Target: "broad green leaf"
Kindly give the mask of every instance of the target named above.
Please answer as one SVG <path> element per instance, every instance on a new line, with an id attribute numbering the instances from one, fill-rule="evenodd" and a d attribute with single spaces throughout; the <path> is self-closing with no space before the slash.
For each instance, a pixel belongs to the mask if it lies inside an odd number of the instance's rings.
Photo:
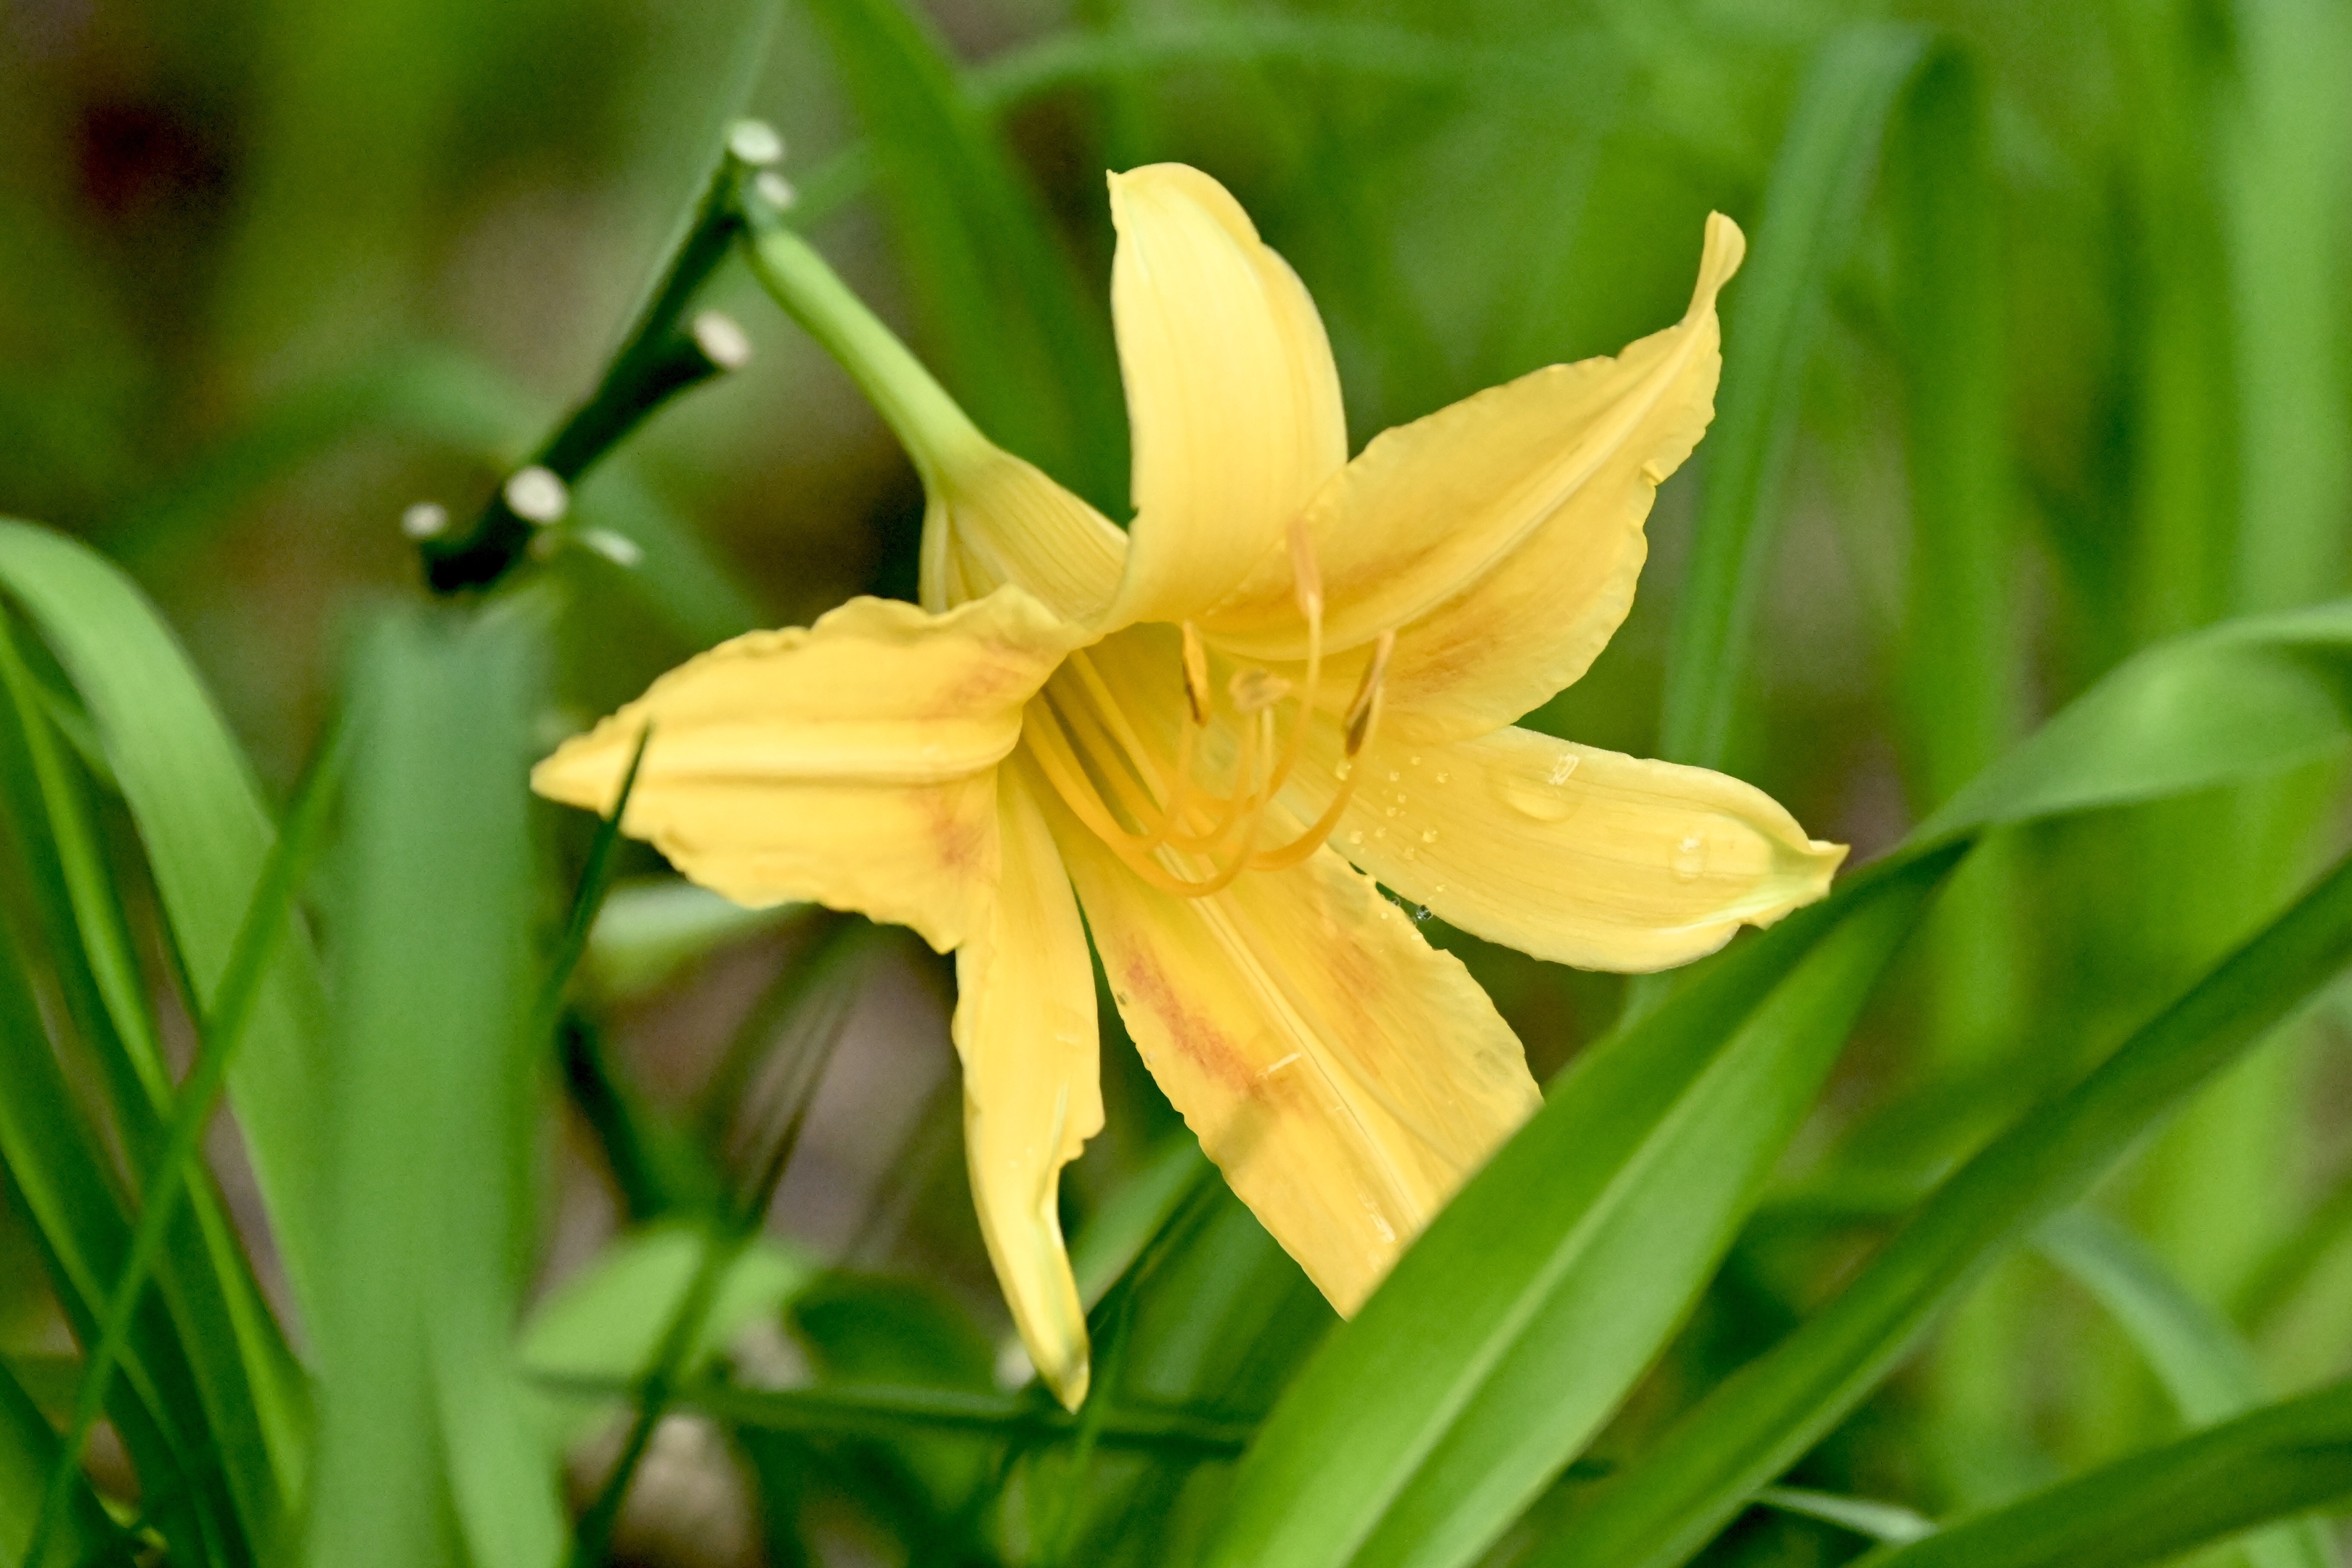
<path id="1" fill-rule="evenodd" d="M 2345 742 L 2345 713 L 2336 704 L 2352 605 L 2231 624 L 2152 650 L 2097 687 L 1969 787 L 1891 860 L 1855 876 L 1831 900 L 1713 960 L 1667 1005 L 1589 1051 L 1556 1088 L 1548 1105 L 1446 1208 L 1359 1316 L 1294 1383 L 1237 1478 L 1233 1509 L 1210 1560 L 1220 1564 L 1456 1563 L 1475 1556 L 1570 1458 L 1638 1376 L 1699 1290 L 1756 1196 L 1755 1184 L 1792 1132 L 1883 961 L 1958 844 L 1990 827 L 2145 799 L 2155 790 L 2215 783 Z M 2208 729 L 2230 717 L 2223 677 L 2269 660 L 2276 701 L 2266 744 L 2206 754 Z M 2204 692 L 2210 702 L 2147 701 L 2149 690 Z M 1647 1233 L 1620 1234 L 1621 1215 L 1656 1215 Z M 2193 768 L 2172 759 L 2182 745 L 2199 750 Z M 1771 1475 L 1747 1480 L 1734 1505 Z"/>
<path id="2" fill-rule="evenodd" d="M 320 1443 L 307 1547 L 311 1563 L 360 1567 L 438 1562 L 458 1550 L 478 1568 L 545 1568 L 561 1554 L 563 1531 L 551 1455 L 531 1422 L 511 1344 L 520 1300 L 541 1051 L 527 1030 L 540 983 L 529 943 L 535 908 L 527 823 L 528 716 L 536 685 L 535 633 L 522 601 L 476 617 L 449 612 L 383 614 L 361 644 L 348 710 L 353 727 L 337 955 L 335 1067 L 326 1198 L 331 1249 L 312 1323 L 322 1375 Z"/>
<path id="3" fill-rule="evenodd" d="M 1661 721 L 1661 755 L 1674 760 L 1720 768 L 1732 750 L 1735 716 L 1745 688 L 1753 623 L 1773 554 L 1804 382 L 1831 271 L 1849 251 L 1891 107 L 1929 47 L 1927 33 L 1911 26 L 1868 23 L 1838 33 L 1822 47 L 1802 88 L 1767 191 L 1751 263 L 1725 304 L 1725 359 L 1718 413 L 1708 439 L 1699 520 L 1670 652 Z"/>
<path id="4" fill-rule="evenodd" d="M 2242 1413 L 2263 1403 L 2264 1393 L 2252 1352 L 2221 1315 L 2191 1295 L 2158 1258 L 2128 1231 L 2093 1210 L 2080 1207 L 2054 1218 L 2036 1234 L 2037 1249 L 2093 1295 L 2124 1331 L 2164 1386 L 2182 1417 L 2190 1427 L 2206 1426 Z M 2314 1524 L 2265 1530 L 2240 1548 L 2250 1568 L 2330 1568 L 2338 1559 L 2330 1539 Z"/>
<path id="5" fill-rule="evenodd" d="M 1685 1561 L 1761 1487 L 1804 1453 L 1891 1371 L 1933 1319 L 2000 1250 L 2086 1190 L 2137 1138 L 2333 979 L 2352 956 L 2352 862 L 2347 862 L 2182 997 L 2163 1009 L 2084 1080 L 2021 1120 L 1950 1178 L 1828 1307 L 1716 1388 L 1613 1478 L 1595 1488 L 1538 1560 L 1548 1566 L 1601 1562 L 1629 1568 L 1664 1568 Z"/>
<path id="6" fill-rule="evenodd" d="M 196 1005 L 211 1006 L 241 918 L 276 834 L 250 768 L 179 644 L 142 594 L 116 569 L 81 545 L 31 525 L 0 518 L 0 590 L 21 605 L 68 672 L 99 733 L 139 832 L 175 945 L 198 992 Z M 297 1297 L 311 1302 L 315 1203 L 321 1170 L 323 994 L 307 936 L 298 930 L 282 946 L 263 987 L 229 1092 Z"/>
<path id="7" fill-rule="evenodd" d="M 2171 1562 L 2186 1552 L 2269 1521 L 2335 1504 L 2352 1495 L 2352 1385 L 2338 1384 L 2113 1463 L 1907 1545 L 1871 1553 L 1856 1568 L 2129 1568 Z"/>
<path id="8" fill-rule="evenodd" d="M 1957 856 L 1949 852 L 1857 879 L 1829 904 L 1799 913 L 1628 1030 L 1585 1053 L 1555 1088 L 1547 1105 L 1457 1196 L 1346 1330 L 1333 1338 L 1286 1393 L 1237 1479 L 1230 1511 L 1207 1561 L 1213 1564 L 1446 1564 L 1472 1562 L 1605 1421 L 1689 1310 L 1812 1100 L 1879 974 Z"/>
<path id="9" fill-rule="evenodd" d="M 25 1565 L 34 1520 L 61 1447 L 55 1432 L 10 1370 L 0 1365 L 0 1562 Z M 113 1537 L 113 1526 L 92 1491 L 77 1470 L 68 1503 L 42 1556 L 26 1568 L 70 1568 L 91 1559 Z"/>
<path id="10" fill-rule="evenodd" d="M 1049 230 L 1037 200 L 973 104 L 928 19 L 900 0 L 812 0 L 811 6 L 873 147 L 877 172 L 942 381 L 989 437 L 1043 467 L 1114 517 L 1124 511 L 1126 434 L 1105 311 Z"/>

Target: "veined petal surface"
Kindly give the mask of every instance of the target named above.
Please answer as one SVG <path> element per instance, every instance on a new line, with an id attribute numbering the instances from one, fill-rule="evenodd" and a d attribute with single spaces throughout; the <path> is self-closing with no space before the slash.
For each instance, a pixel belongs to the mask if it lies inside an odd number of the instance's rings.
<path id="1" fill-rule="evenodd" d="M 995 765 L 1018 741 L 1022 708 L 1071 644 L 1070 630 L 1020 589 L 1007 589 L 940 617 L 890 600 L 854 599 L 808 628 L 751 633 L 728 642 L 661 677 L 641 697 L 562 746 L 533 770 L 533 789 L 545 797 L 600 812 L 611 810 L 641 733 L 654 729 L 622 827 L 656 845 L 685 875 L 749 906 L 805 898 L 912 927 L 942 952 L 967 939 L 996 875 Z"/>
<path id="2" fill-rule="evenodd" d="M 1723 774 L 1561 741 L 1524 729 L 1506 728 L 1477 739 L 1427 746 L 1405 740 L 1376 742 L 1354 765 L 1365 772 L 1332 842 L 1378 880 L 1467 932 L 1539 957 L 1586 968 L 1644 973 L 1685 963 L 1719 948 L 1741 925 L 1764 925 L 1823 895 L 1846 848 L 1810 839 L 1789 812 L 1759 789 Z"/>
<path id="3" fill-rule="evenodd" d="M 1061 1230 L 1057 1201 L 1059 1172 L 1103 1124 L 1093 968 L 1070 883 L 1037 802 L 1037 792 L 1016 760 L 999 770 L 997 803 L 1001 868 L 997 896 L 957 956 L 959 998 L 952 1030 L 964 1076 L 968 1167 L 982 1236 L 1018 1330 L 1036 1368 L 1065 1406 L 1074 1410 L 1084 1401 L 1088 1377 L 1087 1325 Z"/>
<path id="4" fill-rule="evenodd" d="M 1104 630 L 1144 620 L 1179 621 L 1208 608 L 1286 538 L 1290 520 L 1348 457 L 1339 381 L 1319 316 L 1296 273 L 1260 237 L 1239 204 L 1214 179 L 1183 165 L 1160 163 L 1110 177 L 1111 206 L 1118 234 L 1111 299 L 1135 452 L 1127 573 Z"/>
<path id="5" fill-rule="evenodd" d="M 1345 650 L 1393 627 L 1399 631 L 1387 701 L 1395 732 L 1426 739 L 1479 734 L 1516 719 L 1581 676 L 1626 616 L 1647 550 L 1643 528 L 1658 485 L 1685 460 L 1710 422 L 1721 357 L 1715 297 L 1738 267 L 1745 246 L 1737 225 L 1718 214 L 1710 219 L 1696 288 L 1685 319 L 1610 357 L 1545 368 L 1380 435 L 1315 497 L 1307 514 L 1327 593 L 1325 646 Z M 1234 596 L 1202 622 L 1213 641 L 1243 656 L 1291 660 L 1307 647 L 1285 559 L 1270 557 Z"/>
<path id="6" fill-rule="evenodd" d="M 926 516 L 922 559 L 924 606 L 937 612 L 983 597 L 1008 583 L 1022 588 L 1066 622 L 1086 623 L 1098 616 L 1118 587 L 1127 551 L 1126 535 L 1080 498 L 1019 457 L 985 443 L 936 476 Z"/>
<path id="7" fill-rule="evenodd" d="M 1288 871 L 1247 873 L 1221 893 L 1186 900 L 1150 888 L 1065 812 L 1048 809 L 1115 998 L 1147 1065 L 1233 1187 L 1339 1312 L 1352 1312 L 1457 1186 L 1540 1103 L 1518 1041 L 1458 960 L 1428 946 L 1374 884 L 1328 851 Z"/>

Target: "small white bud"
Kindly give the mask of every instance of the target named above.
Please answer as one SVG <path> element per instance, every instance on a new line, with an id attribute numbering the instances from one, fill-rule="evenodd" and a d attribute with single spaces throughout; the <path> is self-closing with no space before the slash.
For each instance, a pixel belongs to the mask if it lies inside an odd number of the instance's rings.
<path id="1" fill-rule="evenodd" d="M 577 530 L 574 536 L 579 544 L 624 569 L 635 569 L 642 563 L 645 552 L 638 544 L 625 536 L 601 527 Z"/>
<path id="2" fill-rule="evenodd" d="M 690 326 L 691 336 L 704 355 L 719 370 L 730 371 L 741 369 L 752 357 L 752 344 L 741 327 L 729 316 L 718 310 L 704 310 L 694 318 Z"/>
<path id="3" fill-rule="evenodd" d="M 446 508 L 434 502 L 423 501 L 411 506 L 403 512 L 400 524 L 403 534 L 410 540 L 420 543 L 438 538 L 447 531 L 450 520 Z"/>
<path id="4" fill-rule="evenodd" d="M 786 152 L 784 141 L 771 125 L 761 120 L 747 118 L 734 121 L 728 133 L 727 147 L 731 155 L 742 163 L 754 167 L 763 167 L 782 161 Z"/>
<path id="5" fill-rule="evenodd" d="M 772 172 L 760 173 L 753 183 L 756 193 L 763 200 L 780 211 L 791 209 L 797 203 L 797 191 L 791 183 L 782 176 Z"/>
<path id="6" fill-rule="evenodd" d="M 502 493 L 507 505 L 518 517 L 543 528 L 562 520 L 569 507 L 569 489 L 555 473 L 536 464 L 520 470 L 507 480 Z"/>

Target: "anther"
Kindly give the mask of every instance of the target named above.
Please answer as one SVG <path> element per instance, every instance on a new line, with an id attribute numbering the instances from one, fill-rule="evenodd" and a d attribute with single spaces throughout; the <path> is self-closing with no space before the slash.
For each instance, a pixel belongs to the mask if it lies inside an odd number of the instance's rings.
<path id="1" fill-rule="evenodd" d="M 1208 667 L 1205 651 L 1196 626 L 1189 620 L 1181 622 L 1182 651 L 1181 661 L 1185 692 L 1193 725 L 1204 727 L 1208 722 L 1211 707 Z"/>
<path id="2" fill-rule="evenodd" d="M 797 202 L 798 194 L 795 187 L 783 176 L 771 170 L 759 174 L 753 182 L 753 189 L 760 197 L 780 212 L 791 209 Z"/>
<path id="3" fill-rule="evenodd" d="M 1361 751 L 1374 718 L 1386 670 L 1394 644 L 1395 635 L 1392 630 L 1381 632 L 1343 723 L 1345 754 L 1351 759 Z"/>
<path id="4" fill-rule="evenodd" d="M 624 569 L 635 569 L 644 561 L 644 549 L 634 540 L 612 530 L 600 528 L 580 529 L 574 537 L 579 544 Z"/>

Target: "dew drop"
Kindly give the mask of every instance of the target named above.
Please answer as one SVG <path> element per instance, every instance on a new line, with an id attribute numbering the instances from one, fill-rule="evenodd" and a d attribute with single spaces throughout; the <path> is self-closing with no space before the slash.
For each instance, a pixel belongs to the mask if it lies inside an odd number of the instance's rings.
<path id="1" fill-rule="evenodd" d="M 1418 755 L 1409 756 L 1409 765 L 1414 767 L 1418 767 L 1422 765 L 1422 758 Z"/>
<path id="2" fill-rule="evenodd" d="M 1385 816 L 1391 819 L 1395 818 L 1400 814 L 1399 808 L 1391 806 L 1385 809 Z"/>
<path id="3" fill-rule="evenodd" d="M 1445 884 L 1438 883 L 1433 885 L 1432 890 L 1434 894 L 1443 894 L 1446 890 Z"/>
<path id="4" fill-rule="evenodd" d="M 1395 805 L 1402 807 L 1407 803 L 1408 798 L 1403 792 L 1400 791 L 1393 796 Z"/>
<path id="5" fill-rule="evenodd" d="M 1696 833 L 1685 837 L 1678 845 L 1672 862 L 1673 873 L 1684 883 L 1694 881 L 1705 872 L 1707 855 L 1707 843 L 1703 836 Z"/>
<path id="6" fill-rule="evenodd" d="M 1556 786 L 1565 784 L 1576 770 L 1580 759 L 1573 753 L 1563 753 L 1554 763 L 1548 775 L 1548 782 Z"/>
<path id="7" fill-rule="evenodd" d="M 1433 917 L 1433 912 L 1427 905 L 1416 905 L 1412 913 L 1412 917 L 1417 922 L 1425 922 Z"/>
<path id="8" fill-rule="evenodd" d="M 1351 845 L 1360 845 L 1364 841 L 1365 834 L 1361 830 L 1355 830 L 1349 833 L 1348 842 Z"/>
<path id="9" fill-rule="evenodd" d="M 1383 827 L 1375 830 L 1373 837 L 1377 840 L 1385 838 L 1388 831 Z"/>
<path id="10" fill-rule="evenodd" d="M 1392 770 L 1388 773 L 1387 778 L 1390 782 L 1395 782 L 1399 780 L 1402 776 L 1400 771 Z"/>
<path id="11" fill-rule="evenodd" d="M 1421 834 L 1421 839 L 1423 843 L 1433 843 L 1437 841 L 1439 835 L 1435 829 L 1427 829 Z"/>
<path id="12" fill-rule="evenodd" d="M 1412 846 L 1407 846 L 1403 852 L 1403 858 L 1409 861 L 1417 860 L 1417 849 Z"/>
<path id="13" fill-rule="evenodd" d="M 1439 772 L 1435 777 L 1435 783 L 1442 785 L 1450 782 L 1450 774 L 1445 772 Z"/>
<path id="14" fill-rule="evenodd" d="M 1352 760 L 1343 758 L 1335 765 L 1334 771 L 1335 778 L 1344 780 L 1349 776 L 1352 770 Z"/>

